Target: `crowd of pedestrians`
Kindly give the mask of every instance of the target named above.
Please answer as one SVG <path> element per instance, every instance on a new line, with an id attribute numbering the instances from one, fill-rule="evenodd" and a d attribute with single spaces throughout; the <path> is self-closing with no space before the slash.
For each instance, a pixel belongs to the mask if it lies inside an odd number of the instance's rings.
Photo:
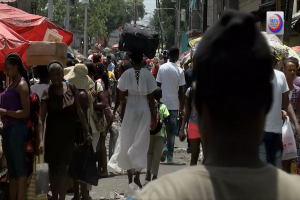
<path id="1" fill-rule="evenodd" d="M 164 55 L 162 62 L 157 56 L 151 60 L 144 57 L 143 53 L 139 48 L 125 54 L 123 61 L 116 63 L 111 55 L 105 56 L 89 51 L 89 60 L 82 62 L 69 59 L 65 69 L 60 61 L 52 61 L 46 66 L 34 66 L 34 73 L 39 83 L 31 84 L 20 56 L 14 53 L 7 55 L 5 61 L 5 72 L 11 83 L 1 94 L 1 104 L 0 113 L 3 126 L 3 149 L 7 160 L 10 200 L 25 199 L 28 178 L 32 172 L 35 155 L 44 155 L 45 162 L 49 164 L 51 199 L 65 199 L 69 179 L 68 170 L 76 146 L 86 143 L 93 146 L 97 163 L 97 177 L 101 179 L 117 175 L 108 171 L 108 166 L 120 174 L 126 170 L 129 184 L 134 183 L 142 189 L 144 185 L 140 179 L 140 174 L 143 169 L 147 169 L 146 182 L 151 182 L 134 198 L 139 199 L 297 199 L 300 195 L 298 188 L 300 177 L 292 174 L 292 163 L 296 164 L 299 172 L 300 147 L 300 128 L 299 124 L 300 96 L 297 73 L 299 66 L 299 60 L 284 54 L 275 46 L 269 47 L 261 34 L 256 28 L 253 16 L 235 11 L 226 11 L 214 26 L 209 29 L 197 46 L 192 48 L 191 62 L 183 69 L 177 65 L 180 50 L 176 47 L 171 47 Z M 188 140 L 191 156 L 190 167 L 159 178 L 159 168 L 160 162 L 174 163 L 174 145 L 176 135 L 181 141 Z M 298 152 L 295 158 L 282 161 L 282 126 L 287 117 L 291 120 Z M 88 200 L 92 185 L 74 179 L 71 187 L 74 192 L 74 200 Z M 113 131 L 113 125 L 117 118 L 119 112 L 121 128 L 119 132 Z M 204 156 L 203 165 L 196 167 L 202 150 Z M 105 142 L 109 132 L 109 155 L 107 156 Z M 282 62 L 280 70 L 275 69 Z"/>

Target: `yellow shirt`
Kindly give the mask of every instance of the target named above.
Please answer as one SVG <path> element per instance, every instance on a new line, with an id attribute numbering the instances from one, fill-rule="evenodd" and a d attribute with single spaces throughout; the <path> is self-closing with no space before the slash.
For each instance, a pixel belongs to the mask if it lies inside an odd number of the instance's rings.
<path id="1" fill-rule="evenodd" d="M 114 73 L 110 71 L 108 71 L 109 80 L 110 79 L 114 77 Z"/>

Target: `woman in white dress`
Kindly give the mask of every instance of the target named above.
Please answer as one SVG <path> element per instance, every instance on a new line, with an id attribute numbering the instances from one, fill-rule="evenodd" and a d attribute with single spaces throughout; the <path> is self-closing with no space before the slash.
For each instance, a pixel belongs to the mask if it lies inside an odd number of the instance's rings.
<path id="1" fill-rule="evenodd" d="M 118 88 L 120 91 L 120 101 L 126 101 L 126 107 L 125 113 L 120 132 L 120 150 L 116 156 L 117 163 L 121 169 L 127 170 L 129 182 L 129 185 L 133 180 L 133 175 L 135 174 L 134 182 L 140 187 L 142 187 L 139 176 L 141 170 L 147 168 L 147 155 L 150 138 L 150 124 L 155 123 L 154 104 L 154 100 L 153 91 L 157 88 L 157 84 L 152 74 L 146 69 L 141 67 L 141 63 L 143 59 L 143 53 L 139 50 L 133 50 L 131 59 L 133 63 L 133 68 L 129 69 L 123 73 L 119 81 Z M 127 101 L 125 95 L 126 91 L 128 92 Z"/>

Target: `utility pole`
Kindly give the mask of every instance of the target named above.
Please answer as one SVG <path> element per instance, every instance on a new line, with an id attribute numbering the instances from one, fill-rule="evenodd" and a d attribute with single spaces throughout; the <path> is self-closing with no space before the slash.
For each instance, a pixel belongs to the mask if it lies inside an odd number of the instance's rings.
<path id="1" fill-rule="evenodd" d="M 161 16 L 160 13 L 161 15 L 160 10 L 160 2 L 161 1 L 157 0 L 158 15 L 158 17 L 160 26 L 161 34 L 161 50 L 163 50 L 163 46 L 164 42 L 163 37 L 163 28 L 160 18 L 161 20 Z"/>
<path id="2" fill-rule="evenodd" d="M 181 5 L 181 0 L 177 0 L 176 13 L 177 18 L 176 21 L 177 22 L 175 34 L 175 43 L 178 48 L 180 48 L 180 42 L 179 38 L 180 28 L 180 18 L 181 14 L 180 11 L 181 7 L 180 9 Z"/>
<path id="3" fill-rule="evenodd" d="M 84 27 L 84 48 L 83 52 L 84 50 L 83 54 L 86 58 L 87 54 L 87 10 L 89 2 L 89 0 L 84 0 L 85 12 Z"/>
<path id="4" fill-rule="evenodd" d="M 70 10 L 70 0 L 67 0 L 66 11 L 66 17 L 65 28 L 68 32 L 69 30 L 69 24 Z"/>
<path id="5" fill-rule="evenodd" d="M 134 7 L 134 24 L 136 24 L 137 18 L 137 0 L 135 0 Z"/>
<path id="6" fill-rule="evenodd" d="M 50 19 L 50 21 L 53 21 L 53 0 L 48 0 L 48 19 Z"/>
<path id="7" fill-rule="evenodd" d="M 203 7 L 203 35 L 207 29 L 207 5 L 208 7 L 207 3 L 208 5 L 208 0 L 204 0 Z"/>
<path id="8" fill-rule="evenodd" d="M 294 0 L 288 0 L 287 2 L 287 6 L 285 14 L 286 14 L 285 19 L 286 17 L 284 25 L 284 33 L 283 40 L 285 45 L 289 46 L 290 38 L 291 23 L 292 19 L 293 10 Z"/>

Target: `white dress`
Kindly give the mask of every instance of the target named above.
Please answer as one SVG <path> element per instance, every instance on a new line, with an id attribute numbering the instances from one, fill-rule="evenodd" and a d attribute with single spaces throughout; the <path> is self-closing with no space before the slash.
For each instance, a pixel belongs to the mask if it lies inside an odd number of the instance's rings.
<path id="1" fill-rule="evenodd" d="M 147 156 L 148 148 L 150 140 L 150 131 L 151 115 L 148 103 L 147 95 L 153 92 L 157 88 L 157 84 L 154 77 L 148 70 L 143 68 L 138 70 L 131 68 L 124 72 L 121 77 L 119 82 L 118 87 L 121 91 L 128 91 L 128 95 L 127 100 L 125 113 L 120 132 L 119 141 L 116 147 L 115 155 L 111 158 L 115 160 L 119 168 L 126 170 L 133 169 L 137 170 L 141 170 L 147 168 Z"/>

